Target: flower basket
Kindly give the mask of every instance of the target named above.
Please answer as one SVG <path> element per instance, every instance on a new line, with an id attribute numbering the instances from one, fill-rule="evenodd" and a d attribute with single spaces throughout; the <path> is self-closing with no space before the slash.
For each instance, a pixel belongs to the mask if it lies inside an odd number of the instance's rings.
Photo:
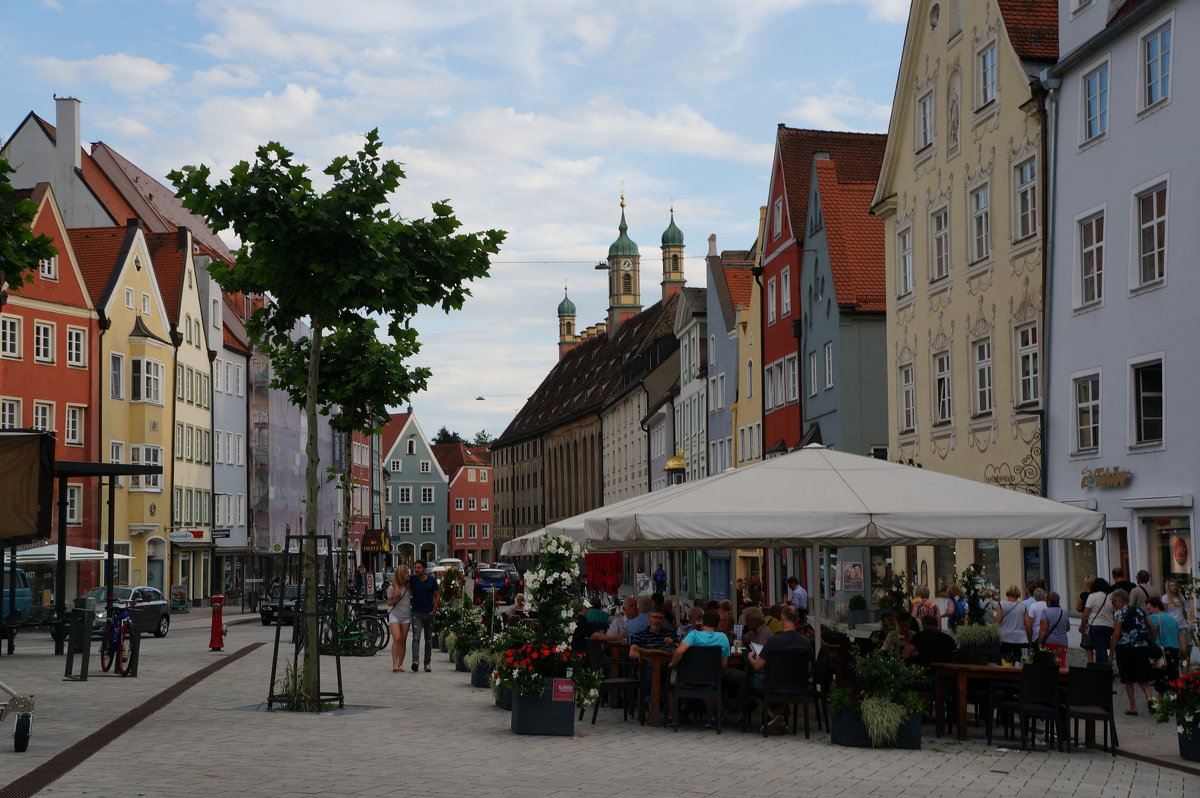
<path id="1" fill-rule="evenodd" d="M 829 705 L 835 716 L 831 719 L 831 743 L 855 747 L 898 748 L 920 749 L 921 711 L 923 703 L 911 686 L 928 678 L 924 668 L 904 662 L 895 655 L 882 650 L 858 658 L 854 664 L 854 688 L 841 686 L 832 689 Z"/>
<path id="2" fill-rule="evenodd" d="M 507 711 L 512 709 L 512 701 L 513 695 L 510 688 L 501 686 L 496 690 L 495 705 L 500 708 Z"/>
<path id="3" fill-rule="evenodd" d="M 843 709 L 833 715 L 830 720 L 830 742 L 836 746 L 874 748 L 865 725 L 860 717 L 852 711 Z M 898 728 L 894 748 L 901 749 L 920 750 L 922 740 L 922 726 L 920 714 L 909 714 Z"/>
<path id="4" fill-rule="evenodd" d="M 1175 722 L 1176 726 L 1180 758 L 1192 761 L 1200 761 L 1200 671 L 1194 670 L 1183 674 L 1177 679 L 1169 682 L 1167 691 L 1157 700 L 1152 702 L 1150 706 L 1151 713 L 1157 722 Z"/>
<path id="5" fill-rule="evenodd" d="M 563 736 L 573 736 L 574 730 L 575 708 L 574 686 L 572 680 L 565 678 L 554 679 L 547 677 L 544 681 L 544 689 L 541 695 L 513 695 L 510 729 L 517 734 Z"/>

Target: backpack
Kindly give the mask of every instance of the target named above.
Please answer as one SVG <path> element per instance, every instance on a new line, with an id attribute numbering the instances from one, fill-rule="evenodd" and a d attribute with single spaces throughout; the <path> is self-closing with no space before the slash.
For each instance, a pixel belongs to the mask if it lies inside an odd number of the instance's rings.
<path id="1" fill-rule="evenodd" d="M 939 618 L 940 614 L 936 604 L 932 601 L 928 599 L 919 600 L 916 610 L 916 614 L 918 618 L 930 617 Z"/>
<path id="2" fill-rule="evenodd" d="M 953 608 L 953 612 L 949 618 L 949 625 L 954 628 L 962 624 L 965 618 L 967 609 L 965 601 L 959 598 L 951 599 L 951 604 Z"/>

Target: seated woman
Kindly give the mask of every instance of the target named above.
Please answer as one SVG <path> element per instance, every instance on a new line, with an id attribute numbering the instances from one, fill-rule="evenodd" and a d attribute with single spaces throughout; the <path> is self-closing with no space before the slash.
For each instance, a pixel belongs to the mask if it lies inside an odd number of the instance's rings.
<path id="1" fill-rule="evenodd" d="M 880 617 L 880 628 L 870 633 L 868 640 L 877 647 L 882 646 L 888 635 L 897 628 L 896 617 L 896 613 L 891 610 L 885 610 Z"/>
<path id="2" fill-rule="evenodd" d="M 910 642 L 915 632 L 912 627 L 914 618 L 906 612 L 899 612 L 896 617 L 896 629 L 887 635 L 882 646 L 885 651 L 899 655 Z"/>
<path id="3" fill-rule="evenodd" d="M 507 614 L 509 620 L 523 619 L 528 617 L 528 612 L 526 606 L 526 598 L 524 594 L 518 593 L 514 598 L 514 603 L 510 608 Z"/>

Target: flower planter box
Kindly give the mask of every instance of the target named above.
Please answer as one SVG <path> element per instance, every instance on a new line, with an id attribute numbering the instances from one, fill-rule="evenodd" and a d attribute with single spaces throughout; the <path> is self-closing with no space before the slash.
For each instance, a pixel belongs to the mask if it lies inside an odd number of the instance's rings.
<path id="1" fill-rule="evenodd" d="M 463 656 L 460 654 L 456 654 L 454 658 L 455 666 L 455 670 L 459 672 L 469 672 L 469 670 L 465 663 Z"/>
<path id="2" fill-rule="evenodd" d="M 1191 735 L 1187 736 L 1181 733 L 1177 733 L 1179 754 L 1182 759 L 1193 761 L 1200 761 L 1200 724 L 1192 729 Z"/>
<path id="3" fill-rule="evenodd" d="M 576 708 L 572 690 L 568 698 L 565 693 L 557 695 L 551 680 L 547 677 L 545 690 L 541 696 L 532 696 L 512 695 L 512 703 L 511 730 L 517 734 L 567 736 L 573 736 L 575 714 Z"/>
<path id="4" fill-rule="evenodd" d="M 831 729 L 830 740 L 833 744 L 849 747 L 860 747 L 869 748 L 873 747 L 865 726 L 859 716 L 847 710 L 841 710 L 831 718 Z M 916 750 L 921 749 L 921 715 L 911 715 L 901 724 L 894 748 Z"/>
<path id="5" fill-rule="evenodd" d="M 492 666 L 485 662 L 480 665 L 471 671 L 471 683 L 472 687 L 481 688 L 485 688 L 489 686 L 489 678 L 492 670 Z"/>
<path id="6" fill-rule="evenodd" d="M 872 622 L 872 611 L 865 609 L 863 610 L 847 610 L 847 619 L 850 626 L 856 626 Z"/>
<path id="7" fill-rule="evenodd" d="M 510 689 L 506 687 L 501 687 L 498 694 L 495 699 L 495 705 L 500 708 L 507 711 L 512 709 L 512 693 Z"/>

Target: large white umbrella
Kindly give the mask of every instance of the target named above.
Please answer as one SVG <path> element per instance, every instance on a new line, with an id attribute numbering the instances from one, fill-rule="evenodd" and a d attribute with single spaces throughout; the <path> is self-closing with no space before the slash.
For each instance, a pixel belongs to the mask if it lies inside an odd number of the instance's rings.
<path id="1" fill-rule="evenodd" d="M 1104 514 L 999 487 L 909 466 L 841 452 L 814 445 L 790 454 L 604 507 L 566 521 L 582 523 L 589 551 L 624 551 L 694 548 L 774 548 L 804 546 L 933 545 L 959 539 L 1049 539 L 1100 540 L 1104 529 Z"/>
<path id="2" fill-rule="evenodd" d="M 17 555 L 17 563 L 50 563 L 58 561 L 58 544 L 51 544 L 35 548 L 18 550 Z M 67 545 L 66 550 L 66 561 L 73 561 L 104 560 L 108 558 L 108 552 Z M 128 560 L 133 558 L 129 555 L 113 553 L 114 560 Z"/>

